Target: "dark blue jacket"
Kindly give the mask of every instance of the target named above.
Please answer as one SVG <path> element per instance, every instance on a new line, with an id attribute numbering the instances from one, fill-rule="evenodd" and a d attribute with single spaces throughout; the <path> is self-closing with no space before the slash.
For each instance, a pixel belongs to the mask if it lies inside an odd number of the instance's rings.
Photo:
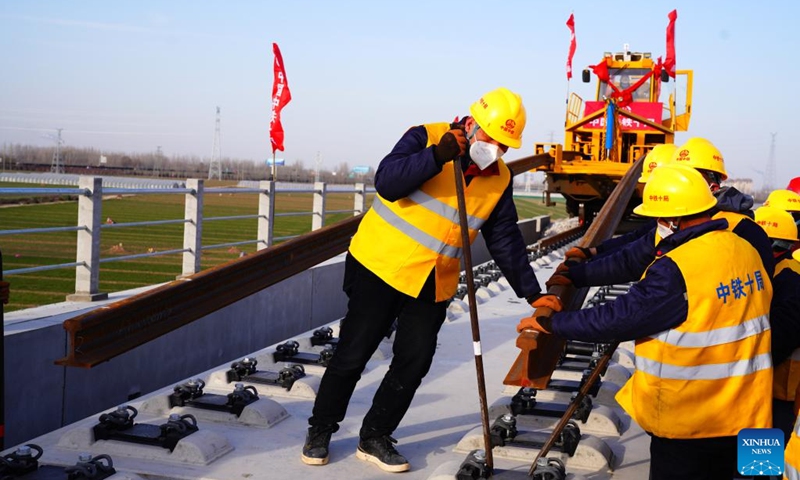
<path id="1" fill-rule="evenodd" d="M 648 221 L 635 230 L 622 235 L 616 236 L 609 239 L 596 246 L 597 254 L 593 259 L 595 259 L 610 254 L 619 249 L 624 247 L 629 244 L 648 234 L 654 229 L 656 228 L 656 219 L 649 219 Z"/>
<path id="2" fill-rule="evenodd" d="M 517 224 L 518 216 L 513 199 L 513 176 L 496 206 L 487 220 L 480 229 L 486 242 L 490 254 L 519 297 L 528 297 L 540 293 L 541 289 L 527 258 L 526 247 L 524 240 Z M 375 186 L 378 193 L 385 199 L 392 202 L 405 197 L 417 189 L 425 182 L 441 172 L 441 168 L 434 159 L 433 146 L 425 148 L 428 142 L 427 131 L 424 126 L 416 126 L 408 130 L 401 138 L 390 153 L 380 162 L 375 177 Z M 465 172 L 471 161 L 467 155 L 461 158 L 462 170 Z M 468 175 L 466 179 L 467 185 L 473 177 Z"/>
<path id="3" fill-rule="evenodd" d="M 552 331 L 563 338 L 593 342 L 626 341 L 646 337 L 677 326 L 684 322 L 688 313 L 687 289 L 683 277 L 677 265 L 670 257 L 661 256 L 648 268 L 646 277 L 633 285 L 628 293 L 611 302 L 592 308 L 554 314 L 552 318 Z M 659 250 L 664 254 L 681 245 L 708 232 L 727 228 L 727 220 L 722 219 L 706 222 L 680 231 L 659 242 Z"/>
<path id="4" fill-rule="evenodd" d="M 800 275 L 789 268 L 785 268 L 773 278 L 773 297 L 770 309 L 770 319 L 772 331 L 772 348 L 773 362 L 776 366 L 788 358 L 795 349 L 800 348 Z M 778 261 L 791 258 L 791 253 L 787 252 L 776 259 Z"/>

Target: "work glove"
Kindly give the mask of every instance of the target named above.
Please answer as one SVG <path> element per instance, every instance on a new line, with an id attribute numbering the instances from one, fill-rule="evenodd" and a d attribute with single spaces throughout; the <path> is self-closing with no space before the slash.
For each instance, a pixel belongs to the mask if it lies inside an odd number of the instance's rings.
<path id="1" fill-rule="evenodd" d="M 527 317 L 522 319 L 516 328 L 518 333 L 521 333 L 523 330 L 528 329 L 543 333 L 549 334 L 552 333 L 552 319 L 549 317 L 539 316 L 541 317 Z"/>
<path id="2" fill-rule="evenodd" d="M 437 164 L 441 167 L 446 163 L 456 158 L 465 154 L 467 146 L 467 140 L 463 129 L 455 127 L 451 129 L 443 135 L 438 144 L 433 146 L 434 157 Z"/>
<path id="3" fill-rule="evenodd" d="M 588 260 L 597 254 L 597 250 L 592 247 L 588 248 L 580 247 L 571 247 L 565 254 L 565 258 L 569 259 L 572 258 L 586 260 Z"/>
<path id="4" fill-rule="evenodd" d="M 560 312 L 563 308 L 563 305 L 560 299 L 556 295 L 550 294 L 538 294 L 532 297 L 528 297 L 528 300 L 531 306 L 535 309 L 540 307 L 544 307 L 549 308 L 556 312 Z"/>
<path id="5" fill-rule="evenodd" d="M 5 304 L 9 304 L 10 283 L 6 281 L 0 281 L 0 303 Z"/>

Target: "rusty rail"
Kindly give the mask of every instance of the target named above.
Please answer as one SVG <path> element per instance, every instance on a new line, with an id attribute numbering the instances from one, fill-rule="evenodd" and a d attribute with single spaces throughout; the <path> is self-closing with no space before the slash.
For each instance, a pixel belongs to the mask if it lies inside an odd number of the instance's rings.
<path id="1" fill-rule="evenodd" d="M 198 273 L 69 319 L 63 323 L 69 342 L 67 356 L 54 362 L 59 365 L 90 368 L 159 337 L 346 251 L 362 218 L 363 214 L 301 236 L 242 258 Z M 516 175 L 554 161 L 548 153 L 523 158 L 507 164 L 512 174 Z"/>
<path id="2" fill-rule="evenodd" d="M 554 335 L 540 334 L 530 330 L 522 330 L 516 342 L 521 351 L 503 382 L 504 384 L 541 389 L 546 389 L 565 344 L 565 340 Z M 628 202 L 636 189 L 637 181 L 640 174 L 644 156 L 641 156 L 625 175 L 614 190 L 580 241 L 580 246 L 589 248 L 598 244 L 612 236 L 621 220 Z M 576 288 L 571 285 L 549 287 L 548 293 L 557 295 L 562 301 L 566 310 L 576 310 L 582 307 L 588 288 Z M 537 309 L 532 316 L 548 316 L 552 313 L 548 310 Z"/>

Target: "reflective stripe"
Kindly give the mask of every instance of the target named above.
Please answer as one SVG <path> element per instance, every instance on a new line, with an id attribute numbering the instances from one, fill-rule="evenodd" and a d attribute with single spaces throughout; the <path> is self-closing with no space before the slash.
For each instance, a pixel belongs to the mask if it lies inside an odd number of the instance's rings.
<path id="1" fill-rule="evenodd" d="M 796 469 L 789 462 L 785 462 L 785 469 L 784 473 L 785 477 L 789 480 L 800 480 L 800 472 Z"/>
<path id="2" fill-rule="evenodd" d="M 399 230 L 418 243 L 442 255 L 456 259 L 460 259 L 461 255 L 461 249 L 445 243 L 425 232 L 403 219 L 393 211 L 381 202 L 378 196 L 376 196 L 373 203 L 372 210 L 385 221 Z"/>
<path id="3" fill-rule="evenodd" d="M 424 208 L 442 217 L 455 223 L 459 223 L 458 210 L 447 204 L 442 202 L 420 190 L 416 190 L 406 197 Z M 485 220 L 478 217 L 467 215 L 468 227 L 473 230 L 477 230 L 481 227 Z"/>
<path id="4" fill-rule="evenodd" d="M 800 437 L 800 416 L 799 416 L 795 424 L 794 433 L 797 437 Z"/>
<path id="5" fill-rule="evenodd" d="M 751 374 L 772 367 L 771 353 L 765 353 L 748 360 L 742 360 L 728 363 L 693 366 L 680 366 L 662 363 L 654 360 L 638 356 L 635 359 L 635 369 L 663 379 L 684 380 L 716 380 Z"/>
<path id="6" fill-rule="evenodd" d="M 662 342 L 675 346 L 691 348 L 692 347 L 707 347 L 726 344 L 745 339 L 751 336 L 760 334 L 770 329 L 769 319 L 768 315 L 763 315 L 734 326 L 727 327 L 701 332 L 686 332 L 673 329 L 667 330 L 651 337 Z"/>

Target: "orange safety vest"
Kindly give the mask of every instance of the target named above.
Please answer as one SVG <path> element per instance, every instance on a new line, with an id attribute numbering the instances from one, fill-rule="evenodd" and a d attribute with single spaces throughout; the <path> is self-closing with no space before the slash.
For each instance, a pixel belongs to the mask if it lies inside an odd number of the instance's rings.
<path id="1" fill-rule="evenodd" d="M 349 251 L 363 265 L 393 288 L 416 299 L 430 273 L 435 268 L 436 302 L 450 299 L 457 291 L 462 246 L 456 196 L 454 166 L 450 161 L 443 166 L 442 171 L 424 183 L 407 197 L 391 202 L 376 194 L 372 207 L 366 214 L 350 244 Z M 500 174 L 491 176 L 475 176 L 465 188 L 465 195 L 470 243 L 474 240 L 479 229 L 489 217 L 510 182 L 511 172 L 502 160 L 498 160 Z M 427 147 L 436 144 L 450 128 L 449 123 L 425 124 L 428 137 Z"/>
<path id="2" fill-rule="evenodd" d="M 795 393 L 800 385 L 800 348 L 796 348 L 792 353 L 790 357 L 774 368 L 773 397 L 780 400 L 791 401 L 795 400 Z M 785 269 L 788 269 L 800 275 L 800 263 L 791 257 L 780 262 L 776 265 L 775 276 Z"/>
<path id="3" fill-rule="evenodd" d="M 772 368 L 770 345 L 769 307 L 772 296 L 771 280 L 765 271 L 759 255 L 751 245 L 737 235 L 724 229 L 706 233 L 679 246 L 665 255 L 674 261 L 682 275 L 687 289 L 688 313 L 685 321 L 676 327 L 636 341 L 635 350 L 635 372 L 615 397 L 618 402 L 644 430 L 660 437 L 679 439 L 705 438 L 737 435 L 742 428 L 767 428 L 772 426 L 771 398 Z M 709 270 L 708 259 L 714 259 L 715 268 Z"/>

